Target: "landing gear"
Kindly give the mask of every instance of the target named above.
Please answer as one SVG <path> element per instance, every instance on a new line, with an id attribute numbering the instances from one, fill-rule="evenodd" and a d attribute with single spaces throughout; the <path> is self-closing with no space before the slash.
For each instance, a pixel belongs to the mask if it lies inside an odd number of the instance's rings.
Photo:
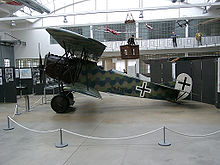
<path id="1" fill-rule="evenodd" d="M 56 95 L 56 96 L 52 98 L 51 102 L 51 106 L 53 110 L 57 113 L 65 113 L 76 110 L 71 106 L 75 103 L 73 94 L 71 92 L 65 91 L 63 92 L 62 92 L 58 95 Z"/>

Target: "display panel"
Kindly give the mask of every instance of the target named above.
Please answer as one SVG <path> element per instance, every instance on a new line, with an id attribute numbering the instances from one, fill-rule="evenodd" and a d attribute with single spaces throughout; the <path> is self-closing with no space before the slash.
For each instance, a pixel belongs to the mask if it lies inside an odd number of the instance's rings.
<path id="1" fill-rule="evenodd" d="M 20 69 L 20 79 L 31 79 L 32 77 L 31 68 L 27 68 L 29 69 Z"/>
<path id="2" fill-rule="evenodd" d="M 5 79 L 6 83 L 9 83 L 10 81 L 14 81 L 13 70 L 13 68 L 5 68 Z"/>

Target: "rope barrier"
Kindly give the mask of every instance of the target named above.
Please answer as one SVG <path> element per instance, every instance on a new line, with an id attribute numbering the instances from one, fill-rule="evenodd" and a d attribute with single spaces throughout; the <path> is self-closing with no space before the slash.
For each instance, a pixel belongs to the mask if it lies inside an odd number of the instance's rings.
<path id="1" fill-rule="evenodd" d="M 78 133 L 72 132 L 68 130 L 62 129 L 64 132 L 77 136 L 90 139 L 99 140 L 125 140 L 137 138 L 150 134 L 151 134 L 158 131 L 162 129 L 163 127 L 156 129 L 148 132 L 136 135 L 124 137 L 114 137 L 110 138 L 106 137 L 98 137 L 83 135 Z M 61 129 L 57 129 L 45 131 L 36 130 L 28 128 L 20 124 L 14 120 L 10 117 L 8 116 L 9 119 L 14 123 L 22 128 L 23 128 L 32 132 L 39 133 L 51 133 L 59 131 Z"/>
<path id="2" fill-rule="evenodd" d="M 137 138 L 151 134 L 156 132 L 160 130 L 163 130 L 163 142 L 157 143 L 161 146 L 169 146 L 172 144 L 167 142 L 166 143 L 166 138 L 165 131 L 166 129 L 172 132 L 183 136 L 190 137 L 205 137 L 213 135 L 220 133 L 220 130 L 218 130 L 214 132 L 202 135 L 191 135 L 176 131 L 166 127 L 165 126 L 157 129 L 140 134 L 131 136 L 119 137 L 98 137 L 85 135 L 74 132 L 72 132 L 68 130 L 60 128 L 60 129 L 49 130 L 45 131 L 37 130 L 26 127 L 21 124 L 20 124 L 13 119 L 11 119 L 15 116 L 16 112 L 16 107 L 15 110 L 14 114 L 12 118 L 8 116 L 7 118 L 8 120 L 8 128 L 3 129 L 6 130 L 11 130 L 15 128 L 13 127 L 11 127 L 10 124 L 10 120 L 14 123 L 22 128 L 32 132 L 39 133 L 49 133 L 60 132 L 60 143 L 55 145 L 58 148 L 62 148 L 68 146 L 68 144 L 67 143 L 63 143 L 62 131 L 63 131 L 70 134 L 84 138 L 96 140 L 127 140 Z"/>
<path id="3" fill-rule="evenodd" d="M 105 137 L 97 137 L 84 135 L 73 132 L 63 129 L 62 130 L 67 133 L 81 137 L 95 140 L 125 140 L 137 138 L 150 134 L 151 134 L 158 131 L 162 129 L 163 127 L 156 129 L 148 132 L 137 135 L 130 136 L 124 137 L 111 137 L 113 138 Z"/>
<path id="4" fill-rule="evenodd" d="M 14 118 L 17 112 L 18 106 L 16 104 L 14 111 L 12 118 Z"/>
<path id="5" fill-rule="evenodd" d="M 220 130 L 218 130 L 214 132 L 202 135 L 191 135 L 179 132 L 166 127 L 166 129 L 172 132 L 183 136 L 190 137 L 205 137 L 213 135 L 220 133 Z"/>
<path id="6" fill-rule="evenodd" d="M 18 114 L 18 107 L 22 108 L 21 112 L 22 111 L 24 111 L 22 112 L 27 111 L 27 110 L 23 108 L 26 108 L 26 106 L 22 106 L 17 104 L 17 106 L 15 110 L 15 113 L 14 113 L 12 118 L 14 118 L 14 116 Z M 37 106 L 39 106 L 37 104 L 42 98 L 42 97 L 37 100 L 37 102 L 36 100 L 30 108 L 31 109 L 32 109 Z M 40 105 L 40 104 L 39 103 L 39 105 Z M 30 110 L 28 110 L 28 111 L 29 111 Z"/>
<path id="7" fill-rule="evenodd" d="M 34 105 L 37 104 L 42 98 L 43 97 L 40 98 L 35 102 L 33 104 L 30 108 L 33 108 L 38 105 Z"/>
<path id="8" fill-rule="evenodd" d="M 10 117 L 8 116 L 9 119 L 14 123 L 22 128 L 23 128 L 29 131 L 37 133 L 53 133 L 59 131 L 59 129 L 57 129 L 45 131 L 36 130 L 28 128 L 20 124 L 14 120 Z"/>
<path id="9" fill-rule="evenodd" d="M 98 137 L 85 135 L 74 132 L 68 131 L 70 130 L 62 129 L 62 130 L 67 133 L 84 138 L 92 139 L 97 140 L 125 140 L 137 138 L 154 133 L 160 130 L 165 128 L 171 132 L 184 136 L 189 137 L 205 137 L 214 135 L 220 133 L 220 130 L 218 130 L 214 132 L 202 135 L 191 135 L 176 131 L 167 127 L 160 127 L 160 128 L 150 131 L 140 134 L 131 136 L 121 137 Z M 14 120 L 12 119 L 15 115 L 16 111 L 16 108 L 12 118 L 8 116 L 9 119 L 16 124 L 21 127 L 32 132 L 39 133 L 51 133 L 59 131 L 61 129 L 57 129 L 45 131 L 36 130 L 28 128 L 20 124 Z"/>

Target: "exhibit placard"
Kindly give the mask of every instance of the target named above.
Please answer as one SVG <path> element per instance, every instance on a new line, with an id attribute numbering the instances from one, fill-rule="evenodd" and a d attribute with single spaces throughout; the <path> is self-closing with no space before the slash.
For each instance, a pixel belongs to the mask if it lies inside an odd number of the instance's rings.
<path id="1" fill-rule="evenodd" d="M 13 70 L 13 68 L 5 68 L 5 79 L 6 83 L 9 83 L 10 81 L 14 81 Z"/>
<path id="2" fill-rule="evenodd" d="M 32 77 L 31 68 L 26 68 L 28 69 L 20 69 L 20 79 L 31 79 Z"/>
<path id="3" fill-rule="evenodd" d="M 19 74 L 19 69 L 15 69 L 15 78 L 19 78 L 20 77 Z"/>

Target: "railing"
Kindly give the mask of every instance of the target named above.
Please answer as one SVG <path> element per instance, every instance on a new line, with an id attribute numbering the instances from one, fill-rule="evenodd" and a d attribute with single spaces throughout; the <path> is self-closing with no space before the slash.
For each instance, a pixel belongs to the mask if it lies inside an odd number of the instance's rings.
<path id="1" fill-rule="evenodd" d="M 207 37 L 202 37 L 202 45 L 200 46 L 196 40 L 195 37 L 183 38 L 177 38 L 177 47 L 174 49 L 179 48 L 192 48 L 207 47 L 211 47 L 220 46 L 220 36 L 211 36 Z M 145 50 L 164 49 L 173 49 L 173 42 L 171 38 L 167 38 L 169 39 L 158 39 L 142 40 L 138 40 L 134 41 L 139 45 L 139 49 L 141 50 Z M 107 52 L 117 51 L 120 51 L 120 46 L 122 45 L 126 45 L 127 43 L 127 41 L 115 41 L 113 42 L 102 42 L 107 46 L 105 50 Z"/>

